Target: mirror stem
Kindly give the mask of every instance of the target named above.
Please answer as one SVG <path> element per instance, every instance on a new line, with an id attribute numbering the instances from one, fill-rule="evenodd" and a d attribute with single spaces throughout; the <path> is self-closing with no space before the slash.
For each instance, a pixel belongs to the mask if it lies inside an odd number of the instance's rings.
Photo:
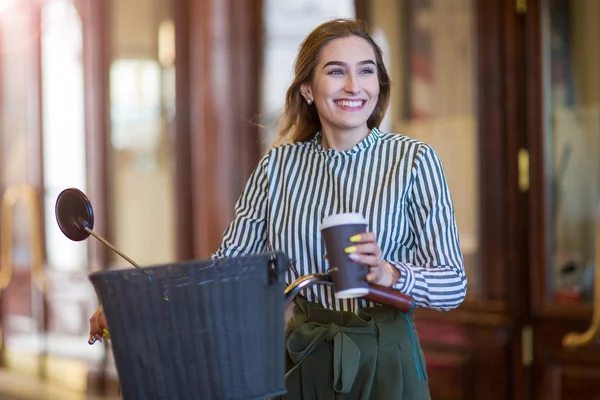
<path id="1" fill-rule="evenodd" d="M 115 247 L 102 237 L 87 227 L 84 227 L 85 231 L 89 233 L 101 242 L 107 246 L 117 254 L 127 261 L 135 267 L 139 269 L 141 267 L 140 266 L 127 256 Z"/>

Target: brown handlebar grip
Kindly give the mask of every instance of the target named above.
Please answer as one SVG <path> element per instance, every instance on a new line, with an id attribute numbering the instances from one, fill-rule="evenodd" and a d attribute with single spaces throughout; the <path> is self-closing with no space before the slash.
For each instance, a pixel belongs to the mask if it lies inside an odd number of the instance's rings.
<path id="1" fill-rule="evenodd" d="M 393 307 L 405 313 L 413 312 L 414 307 L 414 301 L 412 297 L 398 291 L 382 286 L 373 284 L 369 284 L 369 293 L 363 298 L 374 302 Z"/>

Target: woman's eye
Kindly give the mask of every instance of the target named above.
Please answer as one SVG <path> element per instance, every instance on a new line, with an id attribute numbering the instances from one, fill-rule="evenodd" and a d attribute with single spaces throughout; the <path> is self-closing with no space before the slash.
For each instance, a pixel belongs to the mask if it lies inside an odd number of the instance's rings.
<path id="1" fill-rule="evenodd" d="M 328 71 L 328 75 L 336 75 L 343 74 L 343 70 L 338 68 L 339 69 L 333 69 Z"/>
<path id="2" fill-rule="evenodd" d="M 339 68 L 334 68 L 336 69 L 332 69 L 327 72 L 328 75 L 342 75 L 345 73 L 343 69 Z M 358 73 L 367 75 L 370 74 L 374 74 L 375 70 L 372 68 L 364 68 L 360 70 L 359 69 Z"/>

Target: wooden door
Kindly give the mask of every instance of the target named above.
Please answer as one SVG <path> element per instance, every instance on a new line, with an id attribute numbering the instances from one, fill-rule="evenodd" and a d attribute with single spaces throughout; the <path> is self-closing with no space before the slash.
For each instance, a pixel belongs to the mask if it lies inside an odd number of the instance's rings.
<path id="1" fill-rule="evenodd" d="M 531 230 L 530 264 L 532 281 L 531 291 L 532 362 L 536 399 L 600 399 L 600 262 L 600 74 L 600 3 L 594 0 L 563 1 L 555 0 L 529 0 L 527 12 L 528 82 L 526 89 L 528 100 L 528 134 L 531 165 L 531 193 L 529 207 Z"/>

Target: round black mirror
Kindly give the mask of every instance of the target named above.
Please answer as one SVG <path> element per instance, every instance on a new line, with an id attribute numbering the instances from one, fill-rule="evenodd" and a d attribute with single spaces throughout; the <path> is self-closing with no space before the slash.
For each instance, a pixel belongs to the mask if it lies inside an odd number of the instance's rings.
<path id="1" fill-rule="evenodd" d="M 74 241 L 81 241 L 87 239 L 90 235 L 89 230 L 93 230 L 94 224 L 94 215 L 91 203 L 87 196 L 81 191 L 75 188 L 68 188 L 61 192 L 57 198 L 55 208 L 55 214 L 58 225 L 65 236 Z"/>

